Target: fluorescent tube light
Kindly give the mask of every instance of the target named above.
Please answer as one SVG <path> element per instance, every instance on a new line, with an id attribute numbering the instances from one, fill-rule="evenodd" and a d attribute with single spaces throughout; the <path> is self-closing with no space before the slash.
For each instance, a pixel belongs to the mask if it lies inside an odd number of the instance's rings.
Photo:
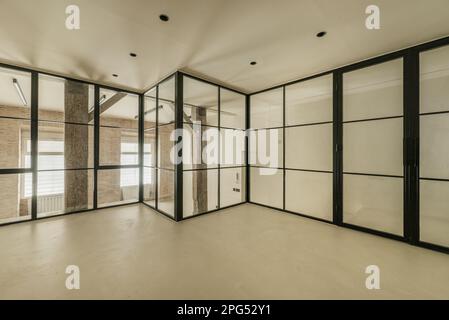
<path id="1" fill-rule="evenodd" d="M 17 79 L 13 78 L 13 84 L 24 106 L 27 106 L 27 102 L 25 96 Z"/>

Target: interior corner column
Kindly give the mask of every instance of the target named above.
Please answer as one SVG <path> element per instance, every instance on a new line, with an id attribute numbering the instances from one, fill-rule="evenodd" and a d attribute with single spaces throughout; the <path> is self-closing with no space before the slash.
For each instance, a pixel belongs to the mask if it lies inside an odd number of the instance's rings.
<path id="1" fill-rule="evenodd" d="M 64 154 L 65 168 L 88 168 L 88 144 L 89 126 L 85 125 L 75 125 L 66 123 L 64 129 Z M 88 85 L 80 82 L 67 80 L 65 84 L 65 122 L 82 123 L 87 124 L 89 115 L 89 94 Z M 88 209 L 88 194 L 89 190 L 88 177 L 88 170 L 65 170 L 65 208 L 76 209 Z"/>

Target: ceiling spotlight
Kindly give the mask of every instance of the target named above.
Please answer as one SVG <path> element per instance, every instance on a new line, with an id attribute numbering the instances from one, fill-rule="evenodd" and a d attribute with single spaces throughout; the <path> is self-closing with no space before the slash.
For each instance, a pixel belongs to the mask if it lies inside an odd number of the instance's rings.
<path id="1" fill-rule="evenodd" d="M 21 87 L 17 79 L 13 78 L 13 84 L 24 106 L 27 106 L 27 102 Z"/>
<path id="2" fill-rule="evenodd" d="M 130 54 L 131 57 L 137 57 L 137 54 L 132 52 Z"/>
<path id="3" fill-rule="evenodd" d="M 253 66 L 257 64 L 257 62 L 255 61 L 251 61 L 250 64 L 251 65 Z"/>
<path id="4" fill-rule="evenodd" d="M 168 15 L 164 14 L 161 14 L 159 17 L 161 21 L 165 22 L 169 21 L 169 19 Z"/>
<path id="5" fill-rule="evenodd" d="M 322 38 L 320 37 L 324 37 L 327 33 L 326 31 L 322 31 L 318 33 L 317 32 L 316 37 Z"/>
<path id="6" fill-rule="evenodd" d="M 118 77 L 118 75 L 116 74 L 112 74 L 113 77 Z"/>

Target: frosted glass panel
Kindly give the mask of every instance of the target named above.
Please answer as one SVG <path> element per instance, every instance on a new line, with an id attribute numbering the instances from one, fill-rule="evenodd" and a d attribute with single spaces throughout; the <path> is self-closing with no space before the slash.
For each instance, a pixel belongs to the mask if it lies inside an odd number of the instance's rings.
<path id="1" fill-rule="evenodd" d="M 218 209 L 218 170 L 212 169 L 214 170 L 207 170 L 185 171 L 183 174 L 183 209 L 184 217 L 186 217 L 213 210 Z"/>
<path id="2" fill-rule="evenodd" d="M 333 177 L 332 173 L 323 173 L 296 171 L 286 170 L 286 210 L 295 212 L 327 220 L 332 220 L 333 212 L 332 208 L 333 194 Z"/>
<path id="3" fill-rule="evenodd" d="M 220 107 L 221 112 L 220 117 L 220 126 L 223 127 L 245 129 L 245 122 L 246 98 L 244 95 L 236 93 L 232 91 L 221 88 L 220 91 L 221 104 Z"/>
<path id="4" fill-rule="evenodd" d="M 250 198 L 251 202 L 262 204 L 282 209 L 283 205 L 283 171 L 278 169 L 260 168 L 250 168 L 250 186 L 251 184 L 250 193 Z"/>
<path id="5" fill-rule="evenodd" d="M 420 116 L 420 177 L 437 178 L 449 179 L 449 114 L 439 114 L 435 115 Z"/>
<path id="6" fill-rule="evenodd" d="M 420 55 L 420 113 L 445 111 L 449 111 L 449 46 L 447 46 L 423 52 Z"/>
<path id="7" fill-rule="evenodd" d="M 343 193 L 343 221 L 347 223 L 389 233 L 399 235 L 403 234 L 403 178 L 376 177 L 372 176 L 350 175 L 345 174 L 343 180 L 344 184 Z"/>
<path id="8" fill-rule="evenodd" d="M 168 170 L 158 169 L 158 209 L 173 217 L 174 217 L 174 171 Z"/>
<path id="9" fill-rule="evenodd" d="M 344 124 L 343 129 L 343 144 L 344 172 L 368 173 L 375 174 L 394 175 L 403 176 L 403 131 L 402 118 L 392 119 L 371 121 L 348 123 Z"/>
<path id="10" fill-rule="evenodd" d="M 333 129 L 332 124 L 324 124 L 322 125 L 317 125 L 286 128 L 285 134 L 286 134 L 285 148 L 286 152 L 286 168 L 290 168 L 316 170 L 331 171 L 333 170 L 333 148 L 332 144 L 333 138 Z"/>
<path id="11" fill-rule="evenodd" d="M 403 63 L 402 58 L 343 74 L 343 120 L 345 121 L 384 117 L 395 116 L 399 116 L 403 114 Z"/>
<path id="12" fill-rule="evenodd" d="M 251 128 L 264 128 L 281 127 L 283 124 L 283 88 L 273 90 L 250 96 L 250 112 L 251 116 L 250 121 Z"/>
<path id="13" fill-rule="evenodd" d="M 420 180 L 420 240 L 426 242 L 449 247 L 449 182 L 445 181 L 432 181 Z"/>
<path id="14" fill-rule="evenodd" d="M 268 130 L 253 130 L 249 132 L 250 146 L 250 164 L 260 166 L 273 167 L 271 168 L 282 167 L 283 165 L 283 133 L 282 129 L 272 129 Z"/>
<path id="15" fill-rule="evenodd" d="M 245 164 L 245 130 L 220 129 L 221 136 L 220 151 L 221 162 L 221 166 L 237 166 Z"/>
<path id="16" fill-rule="evenodd" d="M 332 75 L 328 75 L 310 80 L 297 83 L 286 87 L 286 125 L 292 125 L 331 121 L 333 118 L 333 84 Z"/>
<path id="17" fill-rule="evenodd" d="M 239 168 L 229 168 L 220 170 L 220 207 L 224 207 L 240 203 L 245 201 L 246 173 L 246 169 L 243 167 Z"/>

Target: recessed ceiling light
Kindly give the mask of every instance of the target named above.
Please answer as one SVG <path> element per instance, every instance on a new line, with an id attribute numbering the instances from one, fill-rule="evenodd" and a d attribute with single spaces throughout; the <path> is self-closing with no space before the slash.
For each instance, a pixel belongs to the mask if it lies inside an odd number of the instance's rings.
<path id="1" fill-rule="evenodd" d="M 251 61 L 250 64 L 251 65 L 253 66 L 257 64 L 257 62 L 255 61 Z"/>
<path id="2" fill-rule="evenodd" d="M 137 54 L 132 52 L 130 54 L 131 57 L 137 57 Z"/>
<path id="3" fill-rule="evenodd" d="M 113 77 L 118 77 L 118 75 L 116 74 L 112 74 Z"/>
<path id="4" fill-rule="evenodd" d="M 169 19 L 168 15 L 164 14 L 161 14 L 159 17 L 161 21 L 165 22 L 169 21 Z"/>
<path id="5" fill-rule="evenodd" d="M 327 33 L 326 31 L 322 31 L 316 34 L 316 36 L 320 38 L 325 36 Z"/>

